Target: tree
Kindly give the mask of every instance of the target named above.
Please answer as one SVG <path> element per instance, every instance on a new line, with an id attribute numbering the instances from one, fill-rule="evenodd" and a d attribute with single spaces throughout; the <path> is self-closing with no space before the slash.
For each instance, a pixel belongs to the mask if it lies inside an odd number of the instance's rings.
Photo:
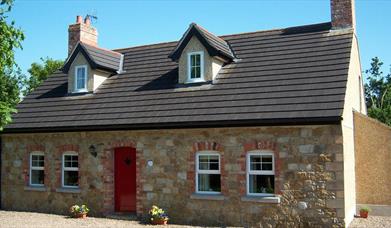
<path id="1" fill-rule="evenodd" d="M 39 63 L 35 62 L 31 64 L 31 68 L 27 70 L 29 71 L 30 77 L 26 79 L 24 83 L 25 87 L 23 91 L 23 95 L 25 96 L 36 88 L 45 80 L 52 74 L 63 66 L 64 62 L 63 60 L 53 60 L 52 58 L 46 57 L 45 59 L 43 58 L 40 59 L 42 63 Z"/>
<path id="2" fill-rule="evenodd" d="M 12 10 L 13 0 L 1 0 L 0 3 L 0 132 L 11 120 L 11 114 L 16 112 L 16 106 L 20 100 L 20 93 L 21 77 L 20 70 L 15 61 L 14 54 L 14 50 L 22 48 L 21 42 L 24 40 L 24 33 L 20 28 L 16 28 L 14 21 L 9 22 L 7 14 Z"/>
<path id="3" fill-rule="evenodd" d="M 391 68 L 389 73 L 385 76 L 382 70 L 383 63 L 378 57 L 372 58 L 371 68 L 365 71 L 367 76 L 368 83 L 365 84 L 365 90 L 366 102 L 368 109 L 368 116 L 377 119 L 382 122 L 390 126 L 391 126 Z"/>

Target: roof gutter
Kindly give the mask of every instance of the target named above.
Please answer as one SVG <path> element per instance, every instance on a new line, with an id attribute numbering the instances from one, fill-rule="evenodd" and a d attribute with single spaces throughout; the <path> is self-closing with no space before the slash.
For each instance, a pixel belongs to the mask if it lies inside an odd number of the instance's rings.
<path id="1" fill-rule="evenodd" d="M 235 120 L 213 121 L 179 122 L 167 123 L 145 124 L 128 124 L 120 125 L 78 126 L 51 127 L 29 128 L 5 128 L 2 134 L 32 133 L 42 133 L 65 132 L 95 131 L 107 131 L 130 130 L 149 130 L 172 129 L 208 128 L 240 127 L 281 126 L 308 125 L 338 125 L 342 119 L 342 117 L 314 117 L 312 118 L 267 119 L 265 120 Z"/>

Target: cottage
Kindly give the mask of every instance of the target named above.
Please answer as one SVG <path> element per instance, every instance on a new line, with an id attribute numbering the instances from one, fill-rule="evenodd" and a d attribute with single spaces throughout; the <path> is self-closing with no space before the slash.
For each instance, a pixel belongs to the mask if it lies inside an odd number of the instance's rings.
<path id="1" fill-rule="evenodd" d="M 353 218 L 356 206 L 353 125 L 353 110 L 366 115 L 357 39 L 355 33 L 354 0 L 331 0 L 331 22 L 272 30 L 217 36 L 193 22 L 179 41 L 112 50 L 99 47 L 97 29 L 92 26 L 88 18 L 77 17 L 76 23 L 69 26 L 69 55 L 63 68 L 48 78 L 41 86 L 26 97 L 1 136 L 1 202 L 4 209 L 66 213 L 69 206 L 75 203 L 87 203 L 93 215 L 102 216 L 120 212 L 132 212 L 143 218 L 153 203 L 165 208 L 173 223 L 212 225 L 252 226 L 256 224 L 289 227 L 300 226 L 347 226 Z"/>

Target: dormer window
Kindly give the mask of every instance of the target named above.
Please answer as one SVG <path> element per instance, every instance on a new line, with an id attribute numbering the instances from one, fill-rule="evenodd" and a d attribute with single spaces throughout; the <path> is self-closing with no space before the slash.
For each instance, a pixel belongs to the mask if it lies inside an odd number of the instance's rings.
<path id="1" fill-rule="evenodd" d="M 87 66 L 85 65 L 81 66 L 76 66 L 75 69 L 75 92 L 86 92 L 87 90 Z"/>
<path id="2" fill-rule="evenodd" d="M 220 37 L 216 36 L 194 23 L 192 23 L 187 30 L 172 52 L 170 53 L 169 58 L 178 63 L 178 84 L 189 83 L 196 83 L 195 86 L 199 86 L 196 82 L 202 82 L 213 83 L 222 67 L 233 62 L 235 58 L 233 53 L 228 43 Z"/>
<path id="3" fill-rule="evenodd" d="M 204 52 L 190 52 L 192 53 L 188 53 L 188 82 L 200 82 L 204 81 Z"/>

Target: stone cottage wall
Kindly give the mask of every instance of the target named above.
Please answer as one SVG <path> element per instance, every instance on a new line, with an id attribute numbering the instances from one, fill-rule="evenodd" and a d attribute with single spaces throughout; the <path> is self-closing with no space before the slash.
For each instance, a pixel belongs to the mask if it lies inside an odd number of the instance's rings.
<path id="1" fill-rule="evenodd" d="M 343 152 L 341 127 L 337 125 L 318 126 L 264 127 L 161 130 L 95 132 L 28 134 L 2 135 L 2 204 L 5 209 L 36 211 L 59 213 L 67 213 L 68 207 L 75 203 L 87 203 L 91 209 L 91 214 L 100 216 L 114 211 L 113 149 L 117 147 L 128 146 L 136 148 L 137 166 L 137 214 L 144 217 L 150 206 L 156 204 L 166 209 L 173 223 L 212 225 L 236 225 L 245 226 L 250 225 L 317 226 L 343 226 L 344 210 L 343 173 Z M 246 185 L 245 166 L 246 152 L 258 149 L 273 151 L 276 159 L 276 175 L 275 179 L 276 193 L 282 200 L 279 204 L 246 197 Z M 221 174 L 222 196 L 216 197 L 204 197 L 194 194 L 194 162 L 195 152 L 204 150 L 213 150 L 219 152 L 221 157 Z M 80 192 L 65 192 L 60 188 L 61 172 L 61 153 L 70 150 L 79 151 L 80 176 L 79 180 Z M 41 150 L 46 155 L 45 178 L 46 188 L 42 191 L 36 191 L 27 186 L 28 155 L 33 148 Z M 88 150 L 91 145 L 95 146 L 98 156 L 92 156 Z M 146 166 L 149 160 L 153 161 L 153 167 Z"/>

